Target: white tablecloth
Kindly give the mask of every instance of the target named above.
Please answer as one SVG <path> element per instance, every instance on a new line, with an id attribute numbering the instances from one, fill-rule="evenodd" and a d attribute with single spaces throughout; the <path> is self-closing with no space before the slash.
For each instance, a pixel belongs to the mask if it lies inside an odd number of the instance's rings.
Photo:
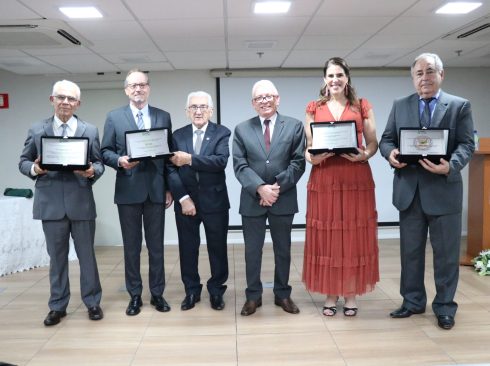
<path id="1" fill-rule="evenodd" d="M 0 196 L 0 276 L 41 266 L 49 265 L 49 257 L 46 248 L 46 244 L 42 227 L 41 220 L 32 220 L 32 215 L 33 199 L 29 199 L 20 197 L 8 197 Z M 71 241 L 69 259 L 71 260 L 76 259 L 76 255 Z"/>

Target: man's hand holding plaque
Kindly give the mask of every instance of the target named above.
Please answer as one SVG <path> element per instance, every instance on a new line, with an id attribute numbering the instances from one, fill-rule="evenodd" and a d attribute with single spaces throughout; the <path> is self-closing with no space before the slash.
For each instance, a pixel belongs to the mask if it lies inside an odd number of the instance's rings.
<path id="1" fill-rule="evenodd" d="M 439 128 L 420 129 L 418 128 L 401 128 L 399 132 L 399 145 L 400 143 L 399 154 L 396 159 L 401 163 L 417 163 L 419 160 L 424 159 L 434 164 L 439 164 L 442 158 L 447 161 L 450 159 L 447 153 L 447 148 L 449 136 L 449 129 Z"/>

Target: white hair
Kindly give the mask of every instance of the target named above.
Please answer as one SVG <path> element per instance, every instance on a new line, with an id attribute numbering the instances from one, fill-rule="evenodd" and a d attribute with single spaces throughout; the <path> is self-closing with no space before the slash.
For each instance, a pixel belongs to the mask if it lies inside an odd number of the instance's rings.
<path id="1" fill-rule="evenodd" d="M 211 95 L 206 92 L 202 91 L 195 91 L 188 94 L 186 106 L 185 108 L 188 108 L 190 103 L 191 98 L 196 97 L 206 97 L 208 100 L 208 107 L 210 108 L 214 108 L 213 101 Z"/>
<path id="2" fill-rule="evenodd" d="M 269 80 L 260 80 L 255 83 L 252 89 L 252 98 L 254 98 L 256 89 L 260 87 L 264 87 L 268 89 L 270 89 L 271 92 L 276 95 L 279 95 L 278 91 L 274 84 Z"/>
<path id="3" fill-rule="evenodd" d="M 443 63 L 439 56 L 437 54 L 431 53 L 423 53 L 418 56 L 415 59 L 411 66 L 411 72 L 413 72 L 413 70 L 417 62 L 422 59 L 432 59 L 434 62 L 436 69 L 439 73 L 443 71 Z"/>
<path id="4" fill-rule="evenodd" d="M 53 85 L 52 94 L 53 96 L 56 95 L 56 91 L 61 88 L 74 89 L 77 99 L 80 100 L 81 92 L 79 86 L 73 82 L 66 80 L 60 80 L 62 81 L 58 81 Z"/>

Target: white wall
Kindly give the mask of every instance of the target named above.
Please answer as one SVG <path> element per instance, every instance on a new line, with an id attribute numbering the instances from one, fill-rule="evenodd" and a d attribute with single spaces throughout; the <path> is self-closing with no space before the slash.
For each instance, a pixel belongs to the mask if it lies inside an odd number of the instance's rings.
<path id="1" fill-rule="evenodd" d="M 7 187 L 18 187 L 33 188 L 33 182 L 18 172 L 17 164 L 29 126 L 34 122 L 52 115 L 52 109 L 48 99 L 54 81 L 65 78 L 78 82 L 82 87 L 82 105 L 78 111 L 80 117 L 96 125 L 102 135 L 106 112 L 128 102 L 121 86 L 125 75 L 97 77 L 93 75 L 60 76 L 23 76 L 0 71 L 0 93 L 9 93 L 10 109 L 0 109 L 0 123 L 2 127 L 0 138 L 0 166 L 2 177 L 0 181 L 1 193 Z M 150 73 L 151 85 L 150 104 L 171 112 L 174 129 L 182 126 L 187 123 L 184 112 L 184 106 L 188 92 L 195 90 L 204 90 L 210 92 L 215 101 L 215 79 L 206 71 L 179 71 L 175 72 L 154 72 Z M 467 98 L 472 102 L 474 122 L 480 137 L 490 137 L 490 105 L 488 101 L 490 78 L 490 68 L 476 69 L 459 68 L 446 70 L 446 78 L 443 85 L 445 91 Z M 115 172 L 109 167 L 94 187 L 98 213 L 96 237 L 96 245 L 121 245 L 121 238 L 116 207 L 113 202 Z M 172 206 L 167 212 L 165 243 L 177 243 L 177 237 Z M 466 231 L 467 209 L 467 168 L 463 172 L 465 183 L 465 194 L 463 214 L 463 231 Z M 386 95 L 387 99 L 392 100 L 399 95 Z M 383 95 L 384 91 L 380 89 L 378 95 Z"/>

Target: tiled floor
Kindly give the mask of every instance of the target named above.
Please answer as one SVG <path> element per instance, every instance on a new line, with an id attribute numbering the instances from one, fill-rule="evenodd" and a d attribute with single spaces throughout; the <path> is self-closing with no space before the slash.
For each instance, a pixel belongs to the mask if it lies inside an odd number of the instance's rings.
<path id="1" fill-rule="evenodd" d="M 262 278 L 265 285 L 262 307 L 251 317 L 242 317 L 239 313 L 244 301 L 245 278 L 243 245 L 229 245 L 230 276 L 225 297 L 226 307 L 222 312 L 211 310 L 206 292 L 194 309 L 184 312 L 179 309 L 184 293 L 180 278 L 177 246 L 167 246 L 165 259 L 167 286 L 164 296 L 173 308 L 170 313 L 158 313 L 149 305 L 148 292 L 144 292 L 144 305 L 139 316 L 129 317 L 124 314 L 128 299 L 124 286 L 122 247 L 97 247 L 97 257 L 104 292 L 102 306 L 106 317 L 100 322 L 89 321 L 85 309 L 80 300 L 77 262 L 71 262 L 72 297 L 67 316 L 58 326 L 46 327 L 41 323 L 47 312 L 48 268 L 41 268 L 0 278 L 0 362 L 29 366 L 52 365 L 133 365 L 231 365 L 303 366 L 312 365 L 423 365 L 490 364 L 490 277 L 479 277 L 470 267 L 462 267 L 457 299 L 460 306 L 453 331 L 445 331 L 438 328 L 432 311 L 406 319 L 390 319 L 389 312 L 400 305 L 398 240 L 380 240 L 380 262 L 381 280 L 375 291 L 358 299 L 359 313 L 356 318 L 345 318 L 340 311 L 333 319 L 322 316 L 323 295 L 307 293 L 301 281 L 303 245 L 294 243 L 291 277 L 292 296 L 301 309 L 300 315 L 287 314 L 273 304 L 272 290 L 269 286 L 273 275 L 273 259 L 270 245 L 265 246 Z M 429 300 L 434 296 L 430 250 L 428 250 L 426 280 Z M 206 251 L 202 248 L 200 261 L 202 277 L 206 280 L 209 270 Z M 146 280 L 147 265 L 143 264 L 142 269 Z M 145 252 L 142 257 L 145 264 L 147 256 Z"/>

